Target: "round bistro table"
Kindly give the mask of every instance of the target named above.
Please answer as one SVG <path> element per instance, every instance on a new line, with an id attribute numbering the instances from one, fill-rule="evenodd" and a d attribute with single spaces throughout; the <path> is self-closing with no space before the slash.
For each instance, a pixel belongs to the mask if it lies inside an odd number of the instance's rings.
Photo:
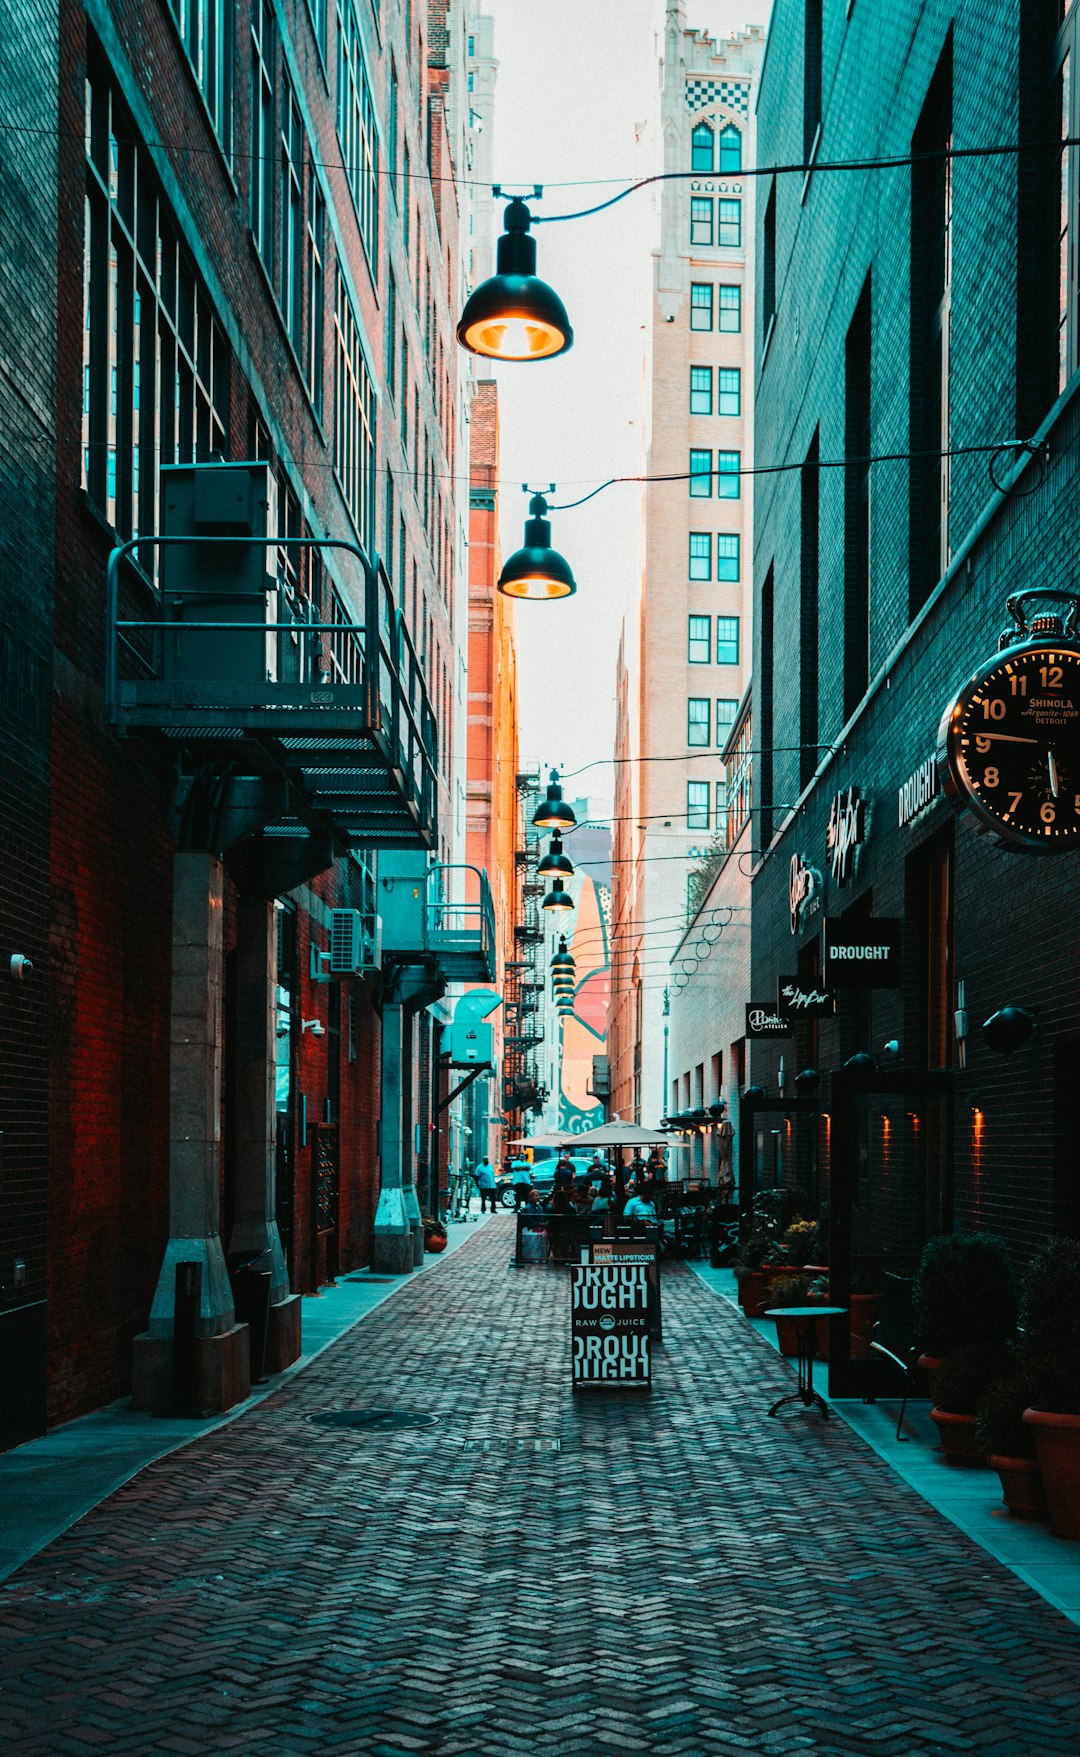
<path id="1" fill-rule="evenodd" d="M 806 1407 L 818 1406 L 825 1420 L 829 1419 L 828 1407 L 823 1397 L 814 1389 L 812 1371 L 815 1350 L 816 1320 L 845 1314 L 849 1308 L 823 1305 L 807 1305 L 767 1309 L 763 1315 L 770 1318 L 785 1317 L 792 1319 L 796 1325 L 798 1383 L 797 1390 L 778 1399 L 769 1410 L 769 1415 L 774 1417 L 783 1404 L 797 1401 Z"/>

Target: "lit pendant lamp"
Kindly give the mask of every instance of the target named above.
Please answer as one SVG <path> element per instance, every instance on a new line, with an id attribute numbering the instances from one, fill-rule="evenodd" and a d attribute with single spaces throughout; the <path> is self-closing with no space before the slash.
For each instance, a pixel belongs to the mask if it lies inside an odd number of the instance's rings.
<path id="1" fill-rule="evenodd" d="M 535 827 L 562 830 L 576 826 L 576 816 L 572 809 L 563 799 L 557 769 L 550 770 L 550 778 L 544 801 L 533 814 L 532 823 Z"/>
<path id="2" fill-rule="evenodd" d="M 483 357 L 514 361 L 528 361 L 553 357 L 570 349 L 574 337 L 564 305 L 553 289 L 536 276 L 536 242 L 529 231 L 533 218 L 524 200 L 517 196 L 510 201 L 504 213 L 504 231 L 497 243 L 496 274 L 479 285 L 469 297 L 457 326 L 457 338 L 465 348 Z"/>
<path id="3" fill-rule="evenodd" d="M 569 974 L 557 974 L 552 983 L 552 993 L 556 998 L 564 994 L 572 994 L 576 986 L 574 977 Z"/>
<path id="4" fill-rule="evenodd" d="M 561 935 L 557 951 L 551 959 L 550 967 L 553 971 L 557 968 L 568 968 L 572 971 L 576 965 L 572 954 L 568 951 L 565 935 Z"/>
<path id="5" fill-rule="evenodd" d="M 571 876 L 575 870 L 570 859 L 563 850 L 561 837 L 556 830 L 551 837 L 548 852 L 539 860 L 537 870 L 539 876 L 544 874 Z"/>
<path id="6" fill-rule="evenodd" d="M 572 897 L 565 891 L 561 879 L 557 877 L 552 882 L 552 888 L 543 899 L 541 906 L 544 910 L 571 910 L 574 906 Z"/>
<path id="7" fill-rule="evenodd" d="M 576 592 L 576 583 L 570 567 L 565 558 L 551 547 L 551 524 L 547 517 L 548 503 L 541 492 L 535 492 L 529 502 L 530 517 L 525 522 L 523 547 L 511 555 L 504 565 L 498 579 L 498 592 L 519 599 L 539 601 L 568 597 Z"/>

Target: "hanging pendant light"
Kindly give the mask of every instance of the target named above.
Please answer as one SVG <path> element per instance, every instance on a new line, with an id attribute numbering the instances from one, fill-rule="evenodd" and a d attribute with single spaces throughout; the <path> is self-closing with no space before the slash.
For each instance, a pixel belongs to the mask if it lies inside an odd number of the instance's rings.
<path id="1" fill-rule="evenodd" d="M 574 906 L 573 899 L 564 889 L 561 879 L 557 877 L 553 880 L 551 889 L 543 899 L 541 907 L 546 910 L 571 910 Z"/>
<path id="2" fill-rule="evenodd" d="M 575 961 L 572 954 L 568 951 L 565 935 L 560 935 L 558 949 L 551 959 L 550 966 L 552 970 L 559 968 L 568 968 L 572 970 L 575 966 Z"/>
<path id="3" fill-rule="evenodd" d="M 552 992 L 556 998 L 563 994 L 572 994 L 577 986 L 574 977 L 568 973 L 558 975 L 553 979 Z"/>
<path id="4" fill-rule="evenodd" d="M 572 809 L 562 798 L 562 792 L 557 769 L 550 770 L 550 779 L 547 787 L 545 800 L 534 813 L 531 822 L 536 827 L 562 830 L 576 826 L 576 817 Z"/>
<path id="5" fill-rule="evenodd" d="M 533 218 L 524 200 L 515 196 L 504 211 L 504 231 L 497 243 L 496 274 L 480 284 L 469 297 L 457 326 L 457 338 L 465 348 L 484 357 L 512 361 L 528 361 L 554 357 L 572 347 L 573 333 L 564 305 L 552 288 L 536 276 L 536 242 L 529 229 Z"/>
<path id="6" fill-rule="evenodd" d="M 530 516 L 525 522 L 523 547 L 511 555 L 504 565 L 498 579 L 498 589 L 502 594 L 519 599 L 538 601 L 568 597 L 576 592 L 576 582 L 566 559 L 551 547 L 551 524 L 547 517 L 548 503 L 543 494 L 536 491 L 528 502 Z"/>
<path id="7" fill-rule="evenodd" d="M 539 861 L 537 871 L 539 875 L 550 874 L 572 876 L 575 869 L 570 859 L 563 850 L 561 837 L 556 830 L 551 837 L 548 852 Z"/>

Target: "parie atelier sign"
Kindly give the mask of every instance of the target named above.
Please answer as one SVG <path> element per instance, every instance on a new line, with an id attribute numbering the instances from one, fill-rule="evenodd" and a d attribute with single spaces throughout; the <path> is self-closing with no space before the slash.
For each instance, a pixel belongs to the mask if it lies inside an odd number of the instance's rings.
<path id="1" fill-rule="evenodd" d="M 824 939 L 824 966 L 826 982 L 835 987 L 895 987 L 900 985 L 900 921 L 895 918 L 879 918 L 850 924 L 843 920 L 826 920 Z"/>
<path id="2" fill-rule="evenodd" d="M 745 1037 L 753 1039 L 790 1037 L 794 1032 L 794 1023 L 790 1016 L 770 1002 L 760 1001 L 746 1003 L 745 1028 Z"/>

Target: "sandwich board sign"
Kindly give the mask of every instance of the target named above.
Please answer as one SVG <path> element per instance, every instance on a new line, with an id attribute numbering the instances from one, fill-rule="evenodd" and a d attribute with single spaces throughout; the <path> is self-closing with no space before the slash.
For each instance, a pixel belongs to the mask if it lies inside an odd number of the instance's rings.
<path id="1" fill-rule="evenodd" d="M 651 1389 L 648 1270 L 644 1264 L 579 1264 L 571 1267 L 571 1338 L 572 1390 L 594 1389 Z"/>

